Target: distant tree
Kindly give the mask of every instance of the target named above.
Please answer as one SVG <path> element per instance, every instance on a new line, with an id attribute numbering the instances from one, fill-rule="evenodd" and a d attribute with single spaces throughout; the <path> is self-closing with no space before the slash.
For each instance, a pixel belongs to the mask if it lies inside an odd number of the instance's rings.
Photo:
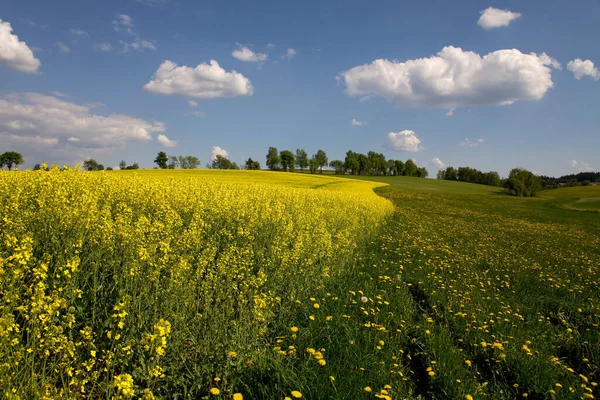
<path id="1" fill-rule="evenodd" d="M 111 171 L 114 169 L 111 167 L 107 167 L 106 169 L 107 171 Z"/>
<path id="2" fill-rule="evenodd" d="M 101 171 L 105 170 L 105 168 L 103 164 L 98 164 L 98 170 Z"/>
<path id="3" fill-rule="evenodd" d="M 9 171 L 11 170 L 13 166 L 17 166 L 23 163 L 24 161 L 22 156 L 20 153 L 12 151 L 11 151 L 3 153 L 0 157 L 0 169 L 4 166 L 6 166 Z"/>
<path id="4" fill-rule="evenodd" d="M 217 155 L 213 161 L 212 162 L 212 168 L 215 169 L 232 169 L 232 162 L 228 159 L 225 157 L 221 155 Z"/>
<path id="5" fill-rule="evenodd" d="M 454 181 L 458 180 L 458 172 L 454 167 L 448 166 L 450 167 L 447 167 L 444 175 L 444 179 L 447 180 L 454 180 Z"/>
<path id="6" fill-rule="evenodd" d="M 316 174 L 319 168 L 319 163 L 317 159 L 314 156 L 309 159 L 309 169 L 311 174 Z"/>
<path id="7" fill-rule="evenodd" d="M 170 156 L 169 159 L 170 160 L 167 166 L 168 169 L 175 169 L 177 168 L 179 164 L 179 160 L 177 156 Z"/>
<path id="8" fill-rule="evenodd" d="M 41 165 L 38 163 L 34 165 L 33 169 L 34 171 L 41 170 Z"/>
<path id="9" fill-rule="evenodd" d="M 288 150 L 284 150 L 280 152 L 281 165 L 284 172 L 288 171 L 293 172 L 295 168 L 295 157 L 293 153 Z"/>
<path id="10" fill-rule="evenodd" d="M 407 176 L 416 176 L 417 172 L 417 167 L 413 160 L 409 158 L 404 165 L 404 175 Z"/>
<path id="11" fill-rule="evenodd" d="M 317 160 L 318 165 L 320 169 L 320 173 L 322 174 L 323 167 L 327 167 L 328 163 L 328 158 L 325 152 L 325 151 L 319 149 L 316 154 L 316 155 L 312 156 Z"/>
<path id="12" fill-rule="evenodd" d="M 437 179 L 439 180 L 443 180 L 445 179 L 445 175 L 446 171 L 445 169 L 442 169 L 438 171 L 437 175 Z"/>
<path id="13" fill-rule="evenodd" d="M 484 173 L 482 179 L 480 183 L 491 186 L 500 186 L 501 184 L 501 179 L 498 173 L 494 171 L 489 171 L 491 172 Z"/>
<path id="14" fill-rule="evenodd" d="M 139 169 L 139 164 L 136 162 L 132 163 L 134 164 L 125 167 L 126 170 L 135 170 Z"/>
<path id="15" fill-rule="evenodd" d="M 303 149 L 297 149 L 296 152 L 295 160 L 296 166 L 300 168 L 301 172 L 303 172 L 303 170 L 309 166 L 308 156 L 305 150 Z"/>
<path id="16" fill-rule="evenodd" d="M 369 160 L 367 156 L 361 153 L 358 153 L 357 156 L 359 168 L 358 166 L 358 174 L 361 175 L 367 175 L 370 173 L 371 169 L 371 165 Z"/>
<path id="17" fill-rule="evenodd" d="M 166 169 L 167 168 L 169 159 L 167 155 L 164 151 L 160 151 L 154 161 L 154 163 L 156 163 L 158 167 L 162 169 Z"/>
<path id="18" fill-rule="evenodd" d="M 126 169 L 127 165 L 125 161 L 123 159 L 121 162 L 120 160 L 119 167 L 122 170 Z"/>
<path id="19" fill-rule="evenodd" d="M 428 176 L 428 172 L 426 168 L 424 167 L 419 167 L 421 168 L 417 168 L 416 176 L 420 178 L 425 178 Z"/>
<path id="20" fill-rule="evenodd" d="M 519 168 L 513 168 L 510 172 L 509 176 L 505 183 L 505 190 L 509 195 L 524 197 L 533 197 L 541 188 L 541 181 L 533 173 L 527 170 Z"/>
<path id="21" fill-rule="evenodd" d="M 257 161 L 255 161 L 251 158 L 249 158 L 245 163 L 245 169 L 250 170 L 260 170 L 260 163 Z"/>
<path id="22" fill-rule="evenodd" d="M 194 156 L 189 156 L 185 157 L 187 161 L 187 165 L 188 169 L 195 169 L 199 167 L 201 163 L 199 159 L 200 158 L 198 158 Z"/>
<path id="23" fill-rule="evenodd" d="M 344 162 L 340 160 L 334 160 L 330 162 L 329 166 L 335 170 L 335 174 L 343 175 L 345 172 L 344 166 Z"/>
<path id="24" fill-rule="evenodd" d="M 346 152 L 346 156 L 344 162 L 344 166 L 346 171 L 350 171 L 351 175 L 355 175 L 358 173 L 360 165 L 359 164 L 358 154 L 350 150 Z"/>
<path id="25" fill-rule="evenodd" d="M 91 159 L 84 161 L 83 164 L 84 169 L 88 171 L 95 171 L 99 170 L 99 168 L 100 164 L 94 159 Z"/>
<path id="26" fill-rule="evenodd" d="M 404 175 L 405 169 L 405 164 L 403 161 L 399 160 L 395 160 L 395 166 L 396 172 L 398 176 Z"/>
<path id="27" fill-rule="evenodd" d="M 267 166 L 270 170 L 275 171 L 279 170 L 281 167 L 281 159 L 278 152 L 277 148 L 273 147 L 269 147 L 268 153 L 266 156 L 266 162 Z"/>

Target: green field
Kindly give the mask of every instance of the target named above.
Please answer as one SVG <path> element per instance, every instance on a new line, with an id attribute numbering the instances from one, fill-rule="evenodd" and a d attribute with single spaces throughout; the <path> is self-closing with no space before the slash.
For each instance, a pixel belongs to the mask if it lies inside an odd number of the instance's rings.
<path id="1" fill-rule="evenodd" d="M 8 398 L 131 398 L 318 399 L 565 399 L 598 398 L 600 389 L 600 213 L 586 211 L 598 206 L 600 186 L 547 190 L 534 198 L 507 197 L 501 189 L 465 183 L 405 177 L 342 177 L 253 171 L 136 171 L 88 172 L 53 170 L 49 172 L 0 172 L 0 229 L 0 390 Z"/>

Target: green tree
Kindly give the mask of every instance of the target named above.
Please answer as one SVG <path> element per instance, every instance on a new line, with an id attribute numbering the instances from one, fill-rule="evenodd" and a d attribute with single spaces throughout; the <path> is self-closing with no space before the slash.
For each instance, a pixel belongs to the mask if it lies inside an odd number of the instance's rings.
<path id="1" fill-rule="evenodd" d="M 344 166 L 344 162 L 340 160 L 334 160 L 330 162 L 329 166 L 335 170 L 335 174 L 343 175 L 345 173 Z"/>
<path id="2" fill-rule="evenodd" d="M 84 160 L 83 166 L 85 170 L 90 171 L 95 171 L 100 170 L 100 164 L 94 159 L 90 159 L 85 161 Z"/>
<path id="3" fill-rule="evenodd" d="M 38 163 L 34 165 L 33 169 L 34 171 L 41 170 L 41 165 Z"/>
<path id="4" fill-rule="evenodd" d="M 444 178 L 446 180 L 454 180 L 454 181 L 458 180 L 458 172 L 455 167 L 448 166 L 445 171 Z"/>
<path id="5" fill-rule="evenodd" d="M 154 163 L 156 163 L 158 167 L 162 169 L 166 169 L 168 165 L 168 161 L 169 159 L 167 155 L 164 151 L 160 151 L 154 161 Z"/>
<path id="6" fill-rule="evenodd" d="M 225 157 L 221 155 L 217 155 L 213 161 L 212 164 L 212 168 L 215 169 L 239 169 L 239 168 L 235 162 L 231 162 L 230 160 Z"/>
<path id="7" fill-rule="evenodd" d="M 527 170 L 519 168 L 515 168 L 510 171 L 509 176 L 505 183 L 505 190 L 509 195 L 524 197 L 533 197 L 541 188 L 541 183 L 538 177 L 531 172 Z"/>
<path id="8" fill-rule="evenodd" d="M 167 167 L 169 169 L 175 169 L 177 168 L 179 164 L 179 160 L 177 156 L 170 156 L 169 158 L 170 160 Z"/>
<path id="9" fill-rule="evenodd" d="M 8 167 L 9 172 L 11 170 L 13 166 L 17 166 L 23 163 L 24 161 L 22 156 L 20 153 L 12 151 L 11 151 L 3 153 L 0 157 L 0 169 L 4 166 Z"/>
<path id="10" fill-rule="evenodd" d="M 248 170 L 260 170 L 260 164 L 258 161 L 254 161 L 252 158 L 248 158 L 248 159 L 245 163 L 245 168 Z"/>
<path id="11" fill-rule="evenodd" d="M 425 178 L 428 176 L 428 172 L 426 168 L 424 167 L 419 167 L 421 168 L 417 168 L 416 176 L 420 178 Z"/>
<path id="12" fill-rule="evenodd" d="M 361 175 L 369 175 L 371 171 L 371 166 L 369 158 L 365 155 L 361 153 L 358 153 L 357 155 L 359 167 L 358 170 L 358 174 Z"/>
<path id="13" fill-rule="evenodd" d="M 403 161 L 399 160 L 395 160 L 395 166 L 396 172 L 398 176 L 404 175 L 405 169 L 405 164 Z"/>
<path id="14" fill-rule="evenodd" d="M 328 163 L 328 158 L 325 152 L 325 151 L 319 149 L 316 154 L 316 155 L 312 156 L 317 160 L 318 165 L 320 169 L 320 173 L 322 174 L 323 167 L 327 167 Z"/>
<path id="15" fill-rule="evenodd" d="M 126 169 L 127 165 L 125 161 L 123 159 L 121 162 L 120 160 L 119 167 L 122 170 Z"/>
<path id="16" fill-rule="evenodd" d="M 311 174 L 316 174 L 319 168 L 319 163 L 317 159 L 314 156 L 309 159 L 309 169 Z"/>
<path id="17" fill-rule="evenodd" d="M 266 156 L 266 162 L 267 166 L 270 170 L 275 171 L 279 170 L 281 167 L 281 159 L 278 152 L 277 148 L 273 147 L 269 147 L 268 153 Z"/>
<path id="18" fill-rule="evenodd" d="M 446 169 L 442 169 L 438 171 L 437 175 L 437 179 L 440 180 L 445 180 Z"/>
<path id="19" fill-rule="evenodd" d="M 359 166 L 358 154 L 350 150 L 346 152 L 346 156 L 344 162 L 344 166 L 346 171 L 350 171 L 351 175 L 355 175 L 358 173 L 360 165 Z"/>
<path id="20" fill-rule="evenodd" d="M 409 158 L 404 165 L 404 175 L 407 176 L 417 176 L 417 167 L 413 160 Z"/>
<path id="21" fill-rule="evenodd" d="M 308 156 L 305 150 L 303 149 L 297 149 L 296 152 L 295 160 L 296 166 L 300 168 L 301 172 L 303 172 L 303 170 L 309 166 Z"/>
<path id="22" fill-rule="evenodd" d="M 283 150 L 285 151 L 281 151 L 280 156 L 282 168 L 284 172 L 288 171 L 293 172 L 295 167 L 295 157 L 294 155 L 291 151 L 287 150 Z"/>

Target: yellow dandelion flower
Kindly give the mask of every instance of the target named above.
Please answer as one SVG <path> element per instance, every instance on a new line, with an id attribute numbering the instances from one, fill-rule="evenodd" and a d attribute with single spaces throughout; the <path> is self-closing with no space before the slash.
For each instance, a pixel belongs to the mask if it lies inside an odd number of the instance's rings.
<path id="1" fill-rule="evenodd" d="M 297 398 L 297 399 L 302 398 L 302 393 L 298 391 L 292 391 L 291 393 L 292 397 Z"/>
<path id="2" fill-rule="evenodd" d="M 210 391 L 211 394 L 216 396 L 220 394 L 220 390 L 217 388 L 211 388 Z"/>
<path id="3" fill-rule="evenodd" d="M 240 393 L 235 393 L 233 396 L 233 400 L 243 400 L 243 395 Z"/>
<path id="4" fill-rule="evenodd" d="M 368 386 L 363 389 L 364 391 L 369 393 L 373 391 L 372 390 L 370 386 Z"/>

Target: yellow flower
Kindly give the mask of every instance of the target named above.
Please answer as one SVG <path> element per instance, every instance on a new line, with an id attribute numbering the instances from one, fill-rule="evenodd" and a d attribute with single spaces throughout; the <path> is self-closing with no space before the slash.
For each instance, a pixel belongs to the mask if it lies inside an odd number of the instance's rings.
<path id="1" fill-rule="evenodd" d="M 468 395 L 465 395 L 465 399 L 468 400 L 473 400 L 473 398 L 470 394 L 466 394 Z"/>
<path id="2" fill-rule="evenodd" d="M 323 366 L 326 365 L 326 360 L 322 359 L 321 359 L 318 361 L 319 365 Z"/>
<path id="3" fill-rule="evenodd" d="M 292 327 L 290 328 L 291 332 L 296 333 L 299 331 L 299 328 L 298 328 L 294 326 L 295 327 Z"/>
<path id="4" fill-rule="evenodd" d="M 315 309 L 319 309 L 320 307 L 321 306 L 317 303 L 314 303 L 313 306 Z"/>
<path id="5" fill-rule="evenodd" d="M 370 386 L 368 386 L 363 389 L 364 391 L 369 393 L 373 391 L 372 390 Z"/>
<path id="6" fill-rule="evenodd" d="M 465 360 L 465 363 L 468 364 L 466 365 L 470 367 L 472 364 L 473 363 L 469 360 Z"/>
<path id="7" fill-rule="evenodd" d="M 335 381 L 335 377 L 333 376 L 329 376 L 329 378 L 333 383 Z"/>
<path id="8" fill-rule="evenodd" d="M 217 388 L 211 388 L 210 391 L 211 394 L 214 395 L 218 395 L 220 394 L 220 390 Z"/>
<path id="9" fill-rule="evenodd" d="M 243 400 L 243 395 L 240 393 L 235 393 L 233 396 L 233 400 Z"/>
<path id="10" fill-rule="evenodd" d="M 302 398 L 302 393 L 298 391 L 292 391 L 291 393 L 292 397 L 297 398 Z"/>

